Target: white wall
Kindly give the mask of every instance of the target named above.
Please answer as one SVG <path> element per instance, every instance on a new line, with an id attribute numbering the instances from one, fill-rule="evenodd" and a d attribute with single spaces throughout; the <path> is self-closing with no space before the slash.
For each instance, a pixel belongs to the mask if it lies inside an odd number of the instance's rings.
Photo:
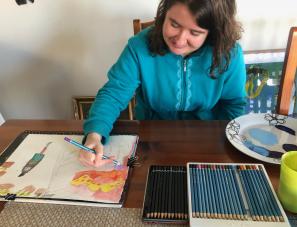
<path id="1" fill-rule="evenodd" d="M 17 118 L 42 119 L 72 119 L 72 112 L 71 97 L 75 95 L 95 95 L 97 91 L 106 81 L 106 73 L 108 69 L 115 61 L 129 38 L 133 34 L 132 19 L 137 18 L 148 20 L 154 17 L 159 0 L 62 0 L 35 0 L 35 3 L 21 6 L 17 6 L 14 0 L 0 0 L 0 111 L 5 119 Z M 237 0 L 238 10 L 238 18 L 242 21 L 245 31 L 241 43 L 245 50 L 285 48 L 289 27 L 293 25 L 297 26 L 296 0 Z"/>

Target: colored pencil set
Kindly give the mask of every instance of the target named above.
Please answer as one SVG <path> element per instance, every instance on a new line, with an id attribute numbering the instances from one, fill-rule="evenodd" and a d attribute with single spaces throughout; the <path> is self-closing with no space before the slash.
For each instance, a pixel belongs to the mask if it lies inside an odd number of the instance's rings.
<path id="1" fill-rule="evenodd" d="M 169 223 L 173 222 L 180 223 L 188 221 L 188 210 L 187 187 L 187 183 L 186 166 L 151 166 L 149 170 L 147 181 L 146 190 L 143 209 L 143 221 L 152 221 L 169 222 Z"/>
<path id="2" fill-rule="evenodd" d="M 191 212 L 192 218 L 220 219 L 239 220 L 245 220 L 271 222 L 284 222 L 284 219 L 270 185 L 264 172 L 264 168 L 260 165 L 244 165 L 229 165 L 199 163 L 195 164 L 188 164 L 188 185 L 190 188 L 189 193 L 191 205 Z"/>

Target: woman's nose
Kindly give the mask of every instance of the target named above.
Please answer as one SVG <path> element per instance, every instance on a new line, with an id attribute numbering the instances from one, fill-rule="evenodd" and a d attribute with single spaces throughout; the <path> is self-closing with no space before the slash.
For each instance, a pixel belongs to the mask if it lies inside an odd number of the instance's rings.
<path id="1" fill-rule="evenodd" d="M 175 40 L 177 45 L 180 46 L 182 46 L 186 44 L 187 42 L 187 36 L 186 31 L 180 31 L 178 35 L 177 35 Z"/>

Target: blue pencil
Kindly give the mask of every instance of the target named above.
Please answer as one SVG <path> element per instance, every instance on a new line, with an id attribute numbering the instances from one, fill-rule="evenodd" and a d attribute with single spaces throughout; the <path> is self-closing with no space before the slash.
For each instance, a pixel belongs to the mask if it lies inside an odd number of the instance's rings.
<path id="1" fill-rule="evenodd" d="M 215 190 L 214 192 L 215 185 L 213 183 L 213 178 L 212 174 L 211 165 L 207 165 L 206 168 L 208 178 L 209 182 L 210 195 L 212 207 L 212 212 L 211 217 L 217 218 L 218 216 L 217 204 L 216 199 Z"/>
<path id="2" fill-rule="evenodd" d="M 224 195 L 226 208 L 226 213 L 225 217 L 228 219 L 231 219 L 232 215 L 231 202 L 228 197 L 229 197 L 228 194 L 228 189 L 225 187 L 227 186 L 224 179 L 225 179 L 224 172 L 225 171 L 223 166 L 219 166 L 219 172 L 222 184 L 221 187 L 222 185 L 222 191 Z"/>
<path id="3" fill-rule="evenodd" d="M 195 212 L 196 214 L 196 208 L 197 210 L 196 206 L 195 191 L 193 191 L 198 189 L 194 188 L 194 169 L 195 168 L 191 167 L 193 165 L 190 165 L 190 174 L 191 172 L 190 177 L 191 197 L 192 213 L 192 217 L 196 218 L 194 217 L 196 217 Z"/>
<path id="4" fill-rule="evenodd" d="M 223 206 L 223 199 L 222 201 L 223 195 L 221 189 L 220 180 L 218 179 L 220 179 L 218 175 L 218 169 L 217 165 L 214 165 L 214 173 L 213 171 L 215 181 L 216 189 L 217 193 L 216 191 L 216 196 L 218 199 L 218 206 L 219 206 L 218 210 L 218 214 L 219 218 L 225 218 L 225 213 L 226 213 Z"/>
<path id="5" fill-rule="evenodd" d="M 84 150 L 90 152 L 94 154 L 96 154 L 96 151 L 85 146 L 67 137 L 65 137 L 64 140 Z M 102 155 L 102 159 L 109 159 L 111 158 L 105 155 Z M 112 160 L 115 165 L 119 165 L 120 163 L 116 160 Z"/>
<path id="6" fill-rule="evenodd" d="M 226 165 L 224 165 L 222 166 L 224 175 L 225 183 L 225 187 L 230 207 L 230 212 L 229 216 L 231 219 L 235 219 L 237 218 L 236 215 L 236 209 L 234 205 L 234 198 L 232 196 L 231 186 L 229 181 L 228 180 L 228 166 Z"/>
<path id="7" fill-rule="evenodd" d="M 245 175 L 243 169 L 245 167 L 241 166 L 238 166 L 239 175 L 244 192 L 246 196 L 247 201 L 249 208 L 249 210 L 253 220 L 258 220 L 257 212 L 254 204 L 253 199 L 250 195 L 251 194 L 245 178 Z"/>
<path id="8" fill-rule="evenodd" d="M 268 194 L 270 198 L 270 200 L 273 204 L 274 210 L 274 212 L 276 212 L 278 216 L 276 217 L 277 219 L 277 221 L 282 221 L 284 220 L 280 210 L 278 206 L 274 196 L 268 182 L 263 170 L 261 169 L 263 168 L 259 167 L 259 171 L 257 171 L 257 172 L 259 176 L 260 180 L 262 180 L 263 184 L 263 187 L 265 184 L 266 191 Z"/>
<path id="9" fill-rule="evenodd" d="M 247 211 L 246 211 L 242 197 L 240 194 L 240 191 L 237 179 L 236 178 L 236 167 L 234 166 L 232 166 L 232 170 L 231 172 L 232 178 L 234 185 L 236 193 L 239 203 L 241 218 L 242 219 L 247 219 Z"/>
<path id="10" fill-rule="evenodd" d="M 221 175 L 221 168 L 220 170 L 221 166 L 219 165 L 216 166 L 216 167 L 218 183 L 220 194 L 220 196 L 222 200 L 222 217 L 225 219 L 229 218 L 228 217 L 228 213 L 227 202 L 226 204 L 227 199 L 225 194 L 224 192 L 223 179 Z"/>
<path id="11" fill-rule="evenodd" d="M 234 183 L 232 180 L 231 171 L 231 166 L 227 165 L 229 166 L 226 166 L 226 177 L 227 175 L 226 181 L 229 182 L 229 189 L 232 201 L 232 204 L 234 209 L 233 218 L 236 219 L 240 219 L 240 208 L 239 203 L 236 196 L 236 191 Z"/>
<path id="12" fill-rule="evenodd" d="M 262 191 L 261 193 L 261 183 L 258 178 L 254 177 L 252 166 L 248 166 L 248 168 L 247 172 L 251 179 L 252 185 L 252 186 L 254 189 L 254 193 L 258 201 L 258 205 L 260 208 L 262 214 L 265 221 L 267 221 L 269 220 L 269 216 L 271 215 L 269 211 L 269 205 L 267 205 L 267 200 L 265 199 L 265 195 Z"/>

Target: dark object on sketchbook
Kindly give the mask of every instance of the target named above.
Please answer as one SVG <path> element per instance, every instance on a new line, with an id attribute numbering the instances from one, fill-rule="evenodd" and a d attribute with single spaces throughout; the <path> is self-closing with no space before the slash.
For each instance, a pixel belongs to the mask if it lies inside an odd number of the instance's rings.
<path id="1" fill-rule="evenodd" d="M 32 3 L 34 3 L 34 0 L 16 0 L 16 3 L 19 5 L 27 4 L 28 2 L 28 1 Z"/>
<path id="2" fill-rule="evenodd" d="M 188 211 L 186 175 L 186 166 L 150 166 L 149 172 L 148 174 L 146 187 L 145 198 L 143 208 L 143 214 L 142 218 L 144 222 L 148 222 L 173 223 L 178 223 L 180 224 L 188 222 Z"/>

